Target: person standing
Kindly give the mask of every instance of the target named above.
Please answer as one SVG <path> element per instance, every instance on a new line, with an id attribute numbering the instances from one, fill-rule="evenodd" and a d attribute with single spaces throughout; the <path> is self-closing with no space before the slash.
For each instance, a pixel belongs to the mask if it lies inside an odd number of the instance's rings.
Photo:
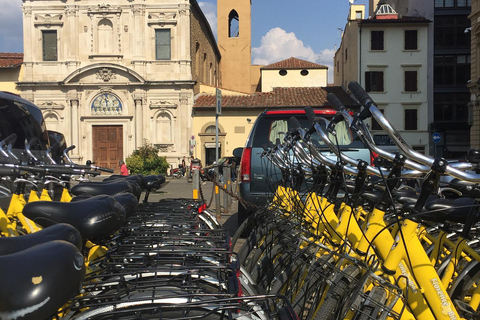
<path id="1" fill-rule="evenodd" d="M 128 168 L 127 167 L 124 161 L 122 160 L 120 160 L 119 163 L 120 171 L 121 175 L 126 176 L 130 175 L 129 174 Z"/>
<path id="2" fill-rule="evenodd" d="M 186 172 L 186 166 L 185 155 L 182 160 L 181 166 L 182 170 L 182 176 L 184 176 Z"/>

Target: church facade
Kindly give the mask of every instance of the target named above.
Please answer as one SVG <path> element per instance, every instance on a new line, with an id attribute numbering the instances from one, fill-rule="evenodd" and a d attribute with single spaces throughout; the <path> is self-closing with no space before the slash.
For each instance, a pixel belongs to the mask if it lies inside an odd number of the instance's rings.
<path id="1" fill-rule="evenodd" d="M 207 21 L 195 0 L 112 0 L 105 3 L 94 0 L 36 0 L 23 2 L 24 28 L 24 55 L 23 74 L 17 86 L 23 97 L 41 107 L 48 129 L 64 133 L 68 144 L 77 146 L 70 155 L 74 161 L 83 162 L 93 160 L 97 165 L 116 168 L 119 160 L 124 159 L 145 142 L 152 143 L 160 148 L 160 155 L 165 156 L 172 166 L 176 166 L 183 156 L 188 156 L 190 151 L 189 143 L 192 133 L 192 105 L 200 82 L 218 86 L 220 55 L 213 34 Z"/>

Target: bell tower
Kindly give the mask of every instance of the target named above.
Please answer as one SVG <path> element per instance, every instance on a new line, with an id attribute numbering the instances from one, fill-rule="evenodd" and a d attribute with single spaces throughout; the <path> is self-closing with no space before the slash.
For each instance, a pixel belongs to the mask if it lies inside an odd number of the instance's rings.
<path id="1" fill-rule="evenodd" d="M 218 45 L 221 55 L 221 71 L 222 87 L 229 89 L 248 93 L 253 92 L 251 82 L 251 0 L 217 0 L 217 33 Z"/>

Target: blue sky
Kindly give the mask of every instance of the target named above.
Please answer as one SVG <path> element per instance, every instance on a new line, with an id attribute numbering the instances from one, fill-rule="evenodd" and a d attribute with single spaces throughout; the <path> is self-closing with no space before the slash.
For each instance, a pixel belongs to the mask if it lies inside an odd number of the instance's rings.
<path id="1" fill-rule="evenodd" d="M 343 29 L 348 15 L 349 0 L 252 0 L 252 64 L 267 64 L 291 57 L 295 57 L 329 66 L 329 82 L 332 82 L 333 58 L 335 47 L 340 44 L 341 31 L 337 28 Z M 21 0 L 0 0 L 0 52 L 23 52 Z M 216 0 L 197 0 L 207 18 L 211 22 L 212 30 L 216 33 Z M 368 4 L 368 0 L 357 0 L 356 4 Z"/>

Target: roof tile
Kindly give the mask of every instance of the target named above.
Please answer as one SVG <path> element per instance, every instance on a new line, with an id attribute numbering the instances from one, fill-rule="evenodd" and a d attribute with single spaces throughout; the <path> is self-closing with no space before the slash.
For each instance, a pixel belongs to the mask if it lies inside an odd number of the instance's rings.
<path id="1" fill-rule="evenodd" d="M 4 53 L 0 52 L 0 68 L 16 68 L 20 66 L 23 62 L 23 53 Z"/>
<path id="2" fill-rule="evenodd" d="M 258 92 L 251 95 L 243 96 L 222 96 L 222 108 L 229 108 L 239 107 L 244 108 L 253 108 L 257 107 L 261 108 L 276 107 L 303 107 L 307 106 L 316 107 L 329 107 L 331 106 L 326 97 L 329 92 L 334 93 L 347 108 L 352 109 L 358 108 L 358 104 L 346 93 L 342 87 L 330 86 L 328 87 L 301 87 L 279 88 L 274 88 L 272 92 Z M 194 108 L 211 108 L 215 107 L 216 101 L 215 95 L 199 95 L 195 101 Z"/>
<path id="3" fill-rule="evenodd" d="M 263 67 L 260 69 L 328 69 L 328 67 L 323 65 L 318 64 L 303 60 L 297 58 L 291 57 L 291 58 L 274 63 Z"/>

